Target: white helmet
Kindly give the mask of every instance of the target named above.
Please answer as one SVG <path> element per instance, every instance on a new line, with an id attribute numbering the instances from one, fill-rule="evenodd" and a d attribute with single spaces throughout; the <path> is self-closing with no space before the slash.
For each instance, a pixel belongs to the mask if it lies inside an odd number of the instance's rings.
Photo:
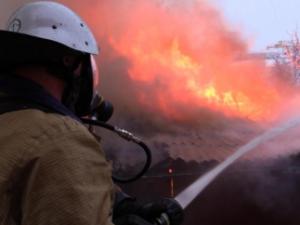
<path id="1" fill-rule="evenodd" d="M 12 15 L 8 21 L 6 30 L 0 30 L 0 70 L 5 71 L 20 65 L 37 64 L 46 65 L 51 71 L 53 75 L 58 75 L 63 79 L 67 78 L 69 86 L 75 83 L 70 81 L 70 77 L 76 79 L 75 73 L 69 75 L 76 70 L 73 66 L 81 65 L 81 79 L 80 87 L 75 87 L 80 89 L 76 101 L 72 95 L 72 88 L 67 88 L 70 93 L 66 95 L 64 104 L 80 116 L 88 115 L 94 94 L 93 86 L 94 80 L 91 56 L 98 53 L 97 43 L 91 31 L 82 19 L 71 10 L 63 5 L 58 3 L 47 1 L 40 1 L 26 4 L 20 8 Z M 76 56 L 76 63 L 67 67 L 63 59 L 69 55 Z"/>
<path id="2" fill-rule="evenodd" d="M 9 19 L 7 25 L 7 31 L 28 35 L 39 38 L 50 40 L 64 45 L 74 50 L 92 54 L 98 54 L 98 50 L 97 43 L 91 31 L 82 19 L 71 10 L 63 5 L 58 3 L 47 1 L 28 3 L 16 11 Z"/>

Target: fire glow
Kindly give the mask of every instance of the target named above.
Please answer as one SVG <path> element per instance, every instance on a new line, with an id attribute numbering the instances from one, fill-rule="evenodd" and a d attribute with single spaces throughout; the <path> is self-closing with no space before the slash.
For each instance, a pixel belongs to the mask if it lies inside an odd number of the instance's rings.
<path id="1" fill-rule="evenodd" d="M 105 22 L 99 26 L 95 23 L 93 27 L 100 27 L 96 31 L 99 37 L 107 40 L 117 54 L 125 58 L 130 63 L 127 73 L 130 79 L 141 87 L 136 96 L 142 107 L 160 111 L 162 115 L 176 119 L 184 119 L 192 111 L 196 113 L 200 108 L 206 108 L 230 116 L 234 116 L 256 120 L 262 120 L 271 117 L 279 102 L 282 98 L 273 84 L 268 80 L 270 75 L 263 60 L 254 59 L 246 60 L 238 60 L 239 56 L 248 54 L 248 43 L 242 39 L 240 34 L 231 30 L 223 21 L 222 17 L 218 11 L 204 0 L 198 1 L 193 0 L 181 1 L 154 1 L 142 0 L 133 2 L 128 0 L 117 1 L 113 0 L 100 3 L 94 15 L 89 15 L 93 22 L 100 21 Z"/>

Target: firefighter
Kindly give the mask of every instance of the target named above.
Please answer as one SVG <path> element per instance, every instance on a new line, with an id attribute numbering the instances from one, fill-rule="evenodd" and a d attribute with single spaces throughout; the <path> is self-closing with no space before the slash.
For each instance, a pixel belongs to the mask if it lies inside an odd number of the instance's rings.
<path id="1" fill-rule="evenodd" d="M 81 18 L 68 8 L 61 4 L 47 1 L 26 4 L 17 10 L 9 19 L 6 30 L 0 31 L 0 146 L 0 224 L 13 225 L 19 224 L 34 225 L 40 224 L 47 225 L 108 225 L 113 224 L 112 217 L 116 225 L 133 225 L 152 224 L 161 213 L 167 213 L 172 225 L 176 225 L 182 223 L 182 209 L 174 200 L 164 199 L 155 203 L 140 205 L 132 198 L 118 191 L 116 196 L 116 189 L 111 178 L 111 168 L 97 140 L 81 122 L 80 118 L 90 114 L 94 93 L 93 89 L 94 76 L 92 66 L 92 56 L 98 54 L 97 42 L 87 25 Z M 115 210 L 113 214 L 113 205 Z"/>

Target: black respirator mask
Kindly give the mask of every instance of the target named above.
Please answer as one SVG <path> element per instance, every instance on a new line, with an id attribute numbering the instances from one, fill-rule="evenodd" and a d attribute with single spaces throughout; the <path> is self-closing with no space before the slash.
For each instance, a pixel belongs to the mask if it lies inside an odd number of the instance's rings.
<path id="1" fill-rule="evenodd" d="M 96 88 L 98 83 L 99 77 L 97 66 L 93 57 L 93 56 L 86 54 L 79 57 L 71 63 L 65 59 L 63 63 L 67 71 L 64 71 L 64 78 L 66 81 L 67 85 L 64 92 L 62 100 L 63 104 L 76 114 L 79 117 L 90 117 L 95 119 L 99 121 L 105 122 L 109 120 L 113 113 L 113 107 L 111 103 L 107 101 L 101 96 L 97 93 Z"/>

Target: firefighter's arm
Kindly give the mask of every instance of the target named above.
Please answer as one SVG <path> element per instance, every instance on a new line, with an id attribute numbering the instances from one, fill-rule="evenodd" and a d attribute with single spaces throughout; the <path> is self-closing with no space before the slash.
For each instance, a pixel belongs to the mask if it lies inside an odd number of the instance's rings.
<path id="1" fill-rule="evenodd" d="M 75 131 L 63 133 L 54 137 L 48 137 L 43 140 L 39 140 L 40 144 L 35 146 L 42 148 L 49 148 L 37 158 L 32 159 L 32 163 L 29 178 L 23 194 L 22 207 L 22 225 L 37 225 L 37 224 L 50 225 L 112 225 L 111 218 L 111 213 L 113 185 L 111 179 L 111 173 L 110 168 L 98 143 L 87 132 Z"/>

